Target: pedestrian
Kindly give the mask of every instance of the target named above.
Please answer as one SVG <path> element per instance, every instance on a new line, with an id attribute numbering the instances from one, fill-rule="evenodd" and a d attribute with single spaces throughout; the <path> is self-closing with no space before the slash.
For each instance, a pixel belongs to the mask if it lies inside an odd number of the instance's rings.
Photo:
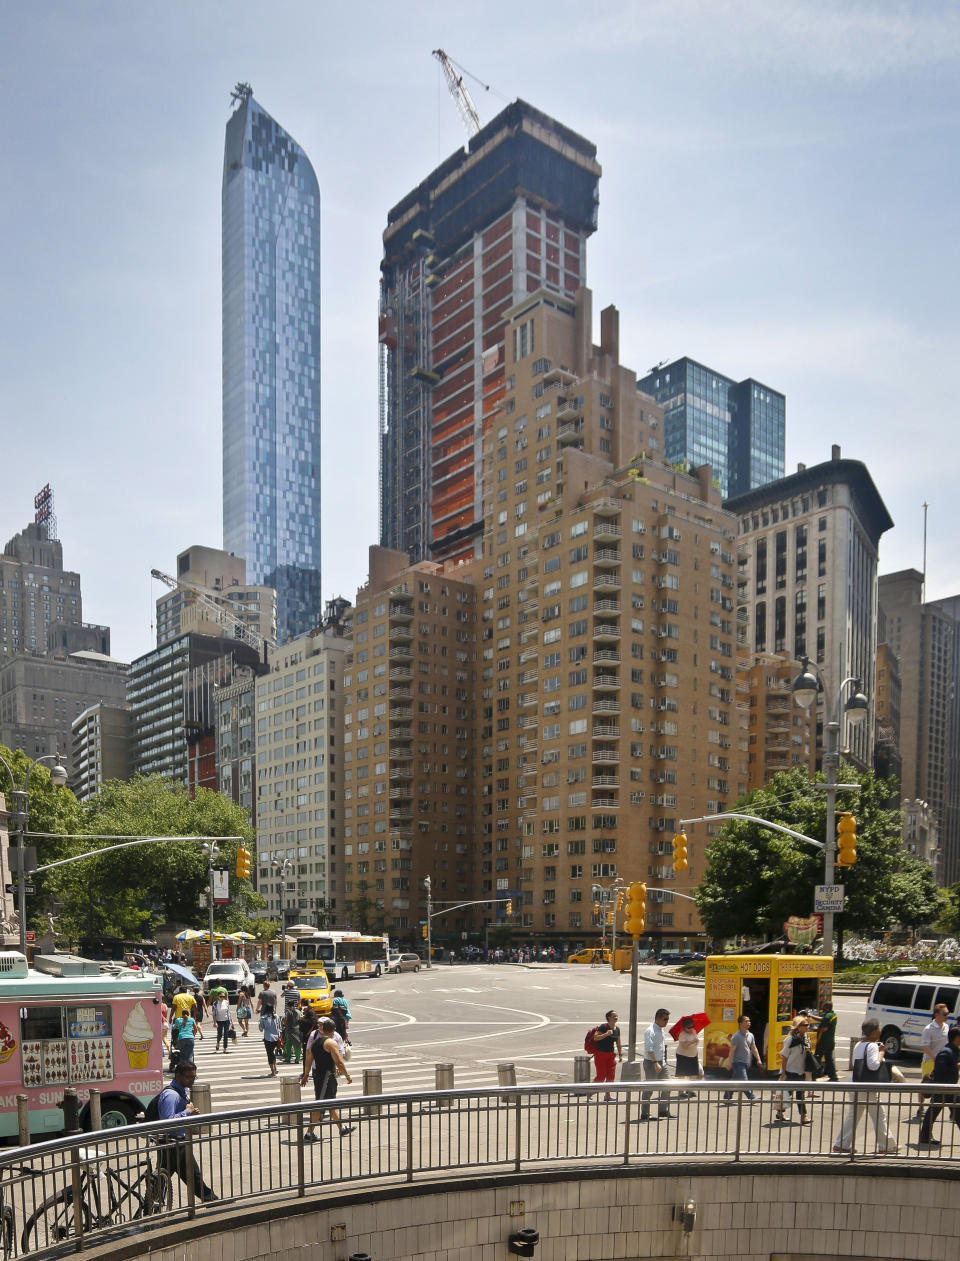
<path id="1" fill-rule="evenodd" d="M 666 1059 L 666 1049 L 664 1031 L 669 1019 L 669 1010 L 661 1008 L 655 1012 L 654 1020 L 644 1033 L 644 1048 L 643 1071 L 644 1079 L 664 1083 L 670 1079 L 670 1074 Z M 658 1117 L 667 1118 L 672 1115 L 669 1110 L 669 1091 L 661 1089 L 658 1093 Z M 640 1121 L 650 1121 L 650 1099 L 652 1090 L 641 1091 L 641 1106 Z"/>
<path id="2" fill-rule="evenodd" d="M 162 1044 L 165 1051 L 170 1052 L 170 1034 L 169 1011 L 167 1004 L 161 1000 L 161 1032 Z"/>
<path id="3" fill-rule="evenodd" d="M 171 1004 L 174 1019 L 186 1013 L 193 1014 L 196 1007 L 196 1001 L 193 995 L 187 991 L 185 986 L 181 981 L 178 985 Z"/>
<path id="4" fill-rule="evenodd" d="M 342 989 L 338 988 L 334 990 L 333 1002 L 332 1005 L 334 1009 L 340 1009 L 343 1014 L 345 1027 L 343 1031 L 343 1035 L 346 1039 L 352 1015 L 349 1004 L 343 993 Z"/>
<path id="5" fill-rule="evenodd" d="M 311 1035 L 317 1027 L 317 1016 L 307 999 L 302 999 L 299 1017 L 299 1027 L 301 1048 L 306 1048 Z"/>
<path id="6" fill-rule="evenodd" d="M 730 1071 L 732 1080 L 749 1080 L 749 1072 L 754 1063 L 762 1069 L 762 1064 L 753 1033 L 750 1031 L 751 1019 L 748 1015 L 740 1015 L 738 1022 L 738 1030 L 731 1036 Z M 752 1091 L 746 1090 L 744 1096 L 752 1103 L 756 1097 Z M 731 1099 L 733 1091 L 725 1091 L 723 1099 Z"/>
<path id="7" fill-rule="evenodd" d="M 161 1135 L 158 1147 L 158 1161 L 171 1175 L 175 1173 L 186 1187 L 192 1182 L 194 1195 L 205 1203 L 219 1199 L 204 1181 L 198 1164 L 185 1140 L 185 1131 L 181 1129 L 170 1134 L 168 1142 Z M 157 1106 L 157 1117 L 161 1120 L 179 1120 L 184 1117 L 198 1114 L 198 1107 L 187 1097 L 196 1079 L 196 1065 L 192 1061 L 181 1060 L 176 1069 L 172 1081 L 161 1091 Z"/>
<path id="8" fill-rule="evenodd" d="M 195 1003 L 195 1009 L 193 1014 L 199 1026 L 201 1024 L 207 1011 L 205 1001 L 202 992 L 198 986 L 193 992 Z"/>
<path id="9" fill-rule="evenodd" d="M 677 1048 L 675 1060 L 675 1071 L 677 1079 L 699 1080 L 701 1075 L 699 1059 L 699 1037 L 692 1017 L 684 1017 L 681 1021 L 680 1031 L 677 1038 Z M 682 1091 L 681 1097 L 691 1097 L 696 1092 Z"/>
<path id="10" fill-rule="evenodd" d="M 596 1070 L 595 1083 L 616 1081 L 616 1062 L 622 1060 L 621 1032 L 617 1025 L 618 1015 L 613 1009 L 605 1013 L 605 1023 L 598 1026 L 592 1031 L 592 1052 Z M 604 1097 L 607 1102 L 616 1098 L 612 1093 L 606 1093 Z"/>
<path id="11" fill-rule="evenodd" d="M 928 1081 L 946 1085 L 956 1085 L 960 1079 L 960 1026 L 955 1026 L 949 1030 L 946 1045 L 938 1052 L 932 1073 L 928 1077 Z M 954 1095 L 932 1095 L 921 1126 L 919 1141 L 921 1145 L 932 1147 L 940 1146 L 940 1142 L 932 1137 L 932 1124 L 945 1106 L 949 1106 L 952 1120 L 960 1129 L 960 1098 Z"/>
<path id="12" fill-rule="evenodd" d="M 261 993 L 257 1001 L 256 1014 L 259 1015 L 274 1011 L 276 1004 L 276 993 L 270 989 L 270 984 L 269 980 L 265 980 Z"/>
<path id="13" fill-rule="evenodd" d="M 837 1015 L 831 1002 L 823 1003 L 822 1013 L 817 1036 L 817 1055 L 821 1061 L 822 1071 L 819 1075 L 825 1075 L 829 1080 L 834 1082 L 838 1080 L 834 1057 L 836 1037 Z"/>
<path id="14" fill-rule="evenodd" d="M 896 1140 L 888 1128 L 886 1113 L 879 1101 L 879 1094 L 875 1092 L 857 1092 L 845 1112 L 841 1132 L 832 1145 L 833 1154 L 849 1153 L 862 1113 L 865 1109 L 875 1132 L 877 1154 L 895 1154 L 897 1150 Z M 885 1046 L 879 1041 L 880 1022 L 871 1017 L 861 1025 L 862 1037 L 853 1050 L 851 1080 L 858 1082 L 882 1082 L 890 1080 L 890 1069 L 885 1063 Z"/>
<path id="15" fill-rule="evenodd" d="M 220 1049 L 221 1041 L 223 1046 L 223 1053 L 227 1054 L 231 1022 L 229 998 L 225 990 L 220 990 L 213 1003 L 213 1015 L 216 1027 L 216 1038 L 215 1053 Z"/>
<path id="16" fill-rule="evenodd" d="M 334 1023 L 337 1034 L 344 1046 L 349 1042 L 347 1021 L 343 1008 L 333 1005 L 329 1014 Z"/>
<path id="17" fill-rule="evenodd" d="M 947 1045 L 948 1035 L 947 1018 L 950 1011 L 946 1003 L 937 1003 L 934 1008 L 932 1021 L 924 1027 L 921 1037 L 922 1060 L 921 1065 L 921 1083 L 932 1075 L 937 1055 Z M 922 1120 L 924 1116 L 924 1095 L 921 1091 L 916 1117 Z"/>
<path id="18" fill-rule="evenodd" d="M 195 1038 L 203 1039 L 203 1032 L 194 1017 L 190 1014 L 186 1014 L 175 1019 L 172 1028 L 174 1048 L 178 1054 L 180 1062 L 195 1062 Z"/>
<path id="19" fill-rule="evenodd" d="M 324 1017 L 306 1047 L 301 1085 L 305 1086 L 312 1071 L 315 1100 L 334 1099 L 337 1093 L 338 1077 L 343 1076 L 350 1085 L 352 1080 L 334 1036 L 335 1028 L 332 1019 Z M 355 1126 L 343 1124 L 338 1109 L 329 1108 L 329 1117 L 338 1127 L 341 1139 L 353 1132 Z M 315 1127 L 324 1114 L 320 1112 L 311 1112 L 308 1130 L 304 1133 L 304 1141 L 314 1142 L 317 1138 Z"/>
<path id="20" fill-rule="evenodd" d="M 293 983 L 289 982 L 284 990 L 283 1025 L 283 1046 L 284 1060 L 287 1064 L 293 1061 L 299 1064 L 301 1057 L 301 1049 L 299 1029 L 299 992 Z"/>
<path id="21" fill-rule="evenodd" d="M 275 1012 L 272 1007 L 269 1011 L 265 1011 L 259 1018 L 259 1028 L 262 1033 L 270 1075 L 276 1077 L 278 1073 L 276 1062 L 277 1047 L 281 1036 L 280 1026 Z"/>
<path id="22" fill-rule="evenodd" d="M 808 1034 L 810 1023 L 808 1016 L 798 1015 L 792 1021 L 791 1030 L 785 1039 L 779 1056 L 781 1064 L 780 1080 L 803 1081 L 808 1070 L 807 1057 L 810 1053 Z M 792 1098 L 800 1113 L 801 1124 L 810 1124 L 802 1091 L 785 1091 L 781 1091 L 781 1099 L 775 1113 L 775 1124 L 788 1124 L 784 1109 Z"/>
<path id="23" fill-rule="evenodd" d="M 242 1036 L 247 1038 L 249 1031 L 249 1023 L 252 1013 L 250 998 L 247 989 L 242 987 L 239 992 L 236 1013 L 237 1021 L 240 1026 Z"/>

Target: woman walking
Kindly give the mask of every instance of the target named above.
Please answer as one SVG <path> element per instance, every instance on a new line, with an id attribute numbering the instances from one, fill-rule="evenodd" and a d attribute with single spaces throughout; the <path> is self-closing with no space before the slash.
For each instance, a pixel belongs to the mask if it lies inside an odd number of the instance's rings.
<path id="1" fill-rule="evenodd" d="M 260 1016 L 259 1027 L 263 1035 L 264 1045 L 271 1076 L 277 1076 L 278 1072 L 276 1064 L 277 1047 L 280 1039 L 280 1027 L 274 1010 L 271 1009 Z"/>
<path id="2" fill-rule="evenodd" d="M 247 1037 L 249 1032 L 249 1023 L 252 1013 L 251 1001 L 247 990 L 242 987 L 239 992 L 236 1015 L 238 1024 L 240 1025 L 243 1037 Z"/>
<path id="3" fill-rule="evenodd" d="M 231 1023 L 229 998 L 226 991 L 219 991 L 213 1003 L 213 1014 L 216 1027 L 216 1038 L 215 1053 L 220 1049 L 221 1041 L 223 1046 L 223 1053 L 227 1054 L 230 1028 Z"/>
<path id="4" fill-rule="evenodd" d="M 700 1080 L 699 1045 L 699 1037 L 692 1017 L 684 1017 L 681 1021 L 681 1028 L 677 1038 L 676 1065 L 675 1074 L 678 1079 Z M 682 1095 L 688 1097 L 695 1093 L 683 1090 Z"/>
<path id="5" fill-rule="evenodd" d="M 803 1081 L 808 1069 L 807 1057 L 811 1054 L 809 1041 L 807 1036 L 810 1026 L 809 1017 L 798 1015 L 793 1019 L 791 1031 L 785 1040 L 780 1055 L 781 1067 L 780 1080 Z M 784 1110 L 792 1098 L 800 1111 L 801 1124 L 811 1124 L 811 1119 L 807 1115 L 803 1091 L 783 1091 L 783 1099 L 775 1114 L 775 1124 L 786 1124 L 787 1120 Z"/>
<path id="6" fill-rule="evenodd" d="M 198 1036 L 202 1041 L 203 1037 L 202 1030 L 193 1016 L 186 1014 L 174 1021 L 172 1030 L 173 1038 L 173 1045 L 179 1056 L 179 1063 L 195 1063 L 195 1040 Z"/>
<path id="7" fill-rule="evenodd" d="M 885 1109 L 880 1105 L 878 1092 L 859 1092 L 854 1097 L 853 1104 L 846 1109 L 840 1134 L 833 1144 L 832 1152 L 837 1155 L 851 1152 L 854 1134 L 865 1109 L 874 1129 L 877 1154 L 895 1154 L 897 1150 L 896 1139 L 889 1129 Z M 853 1050 L 851 1081 L 889 1082 L 891 1070 L 885 1062 L 885 1047 L 880 1041 L 880 1024 L 874 1017 L 862 1023 L 862 1038 Z"/>

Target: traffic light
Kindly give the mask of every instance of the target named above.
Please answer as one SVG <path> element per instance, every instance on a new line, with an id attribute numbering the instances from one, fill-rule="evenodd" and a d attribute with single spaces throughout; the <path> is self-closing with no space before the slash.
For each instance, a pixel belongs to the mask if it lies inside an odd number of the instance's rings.
<path id="1" fill-rule="evenodd" d="M 686 871 L 688 867 L 687 856 L 687 837 L 685 831 L 680 831 L 673 836 L 673 868 L 675 872 L 682 872 Z"/>
<path id="2" fill-rule="evenodd" d="M 856 848 L 856 820 L 850 812 L 840 813 L 836 821 L 837 843 L 837 851 L 836 864 L 841 867 L 848 867 L 854 865 L 857 859 Z"/>
<path id="3" fill-rule="evenodd" d="M 421 925 L 421 934 L 423 939 L 426 940 L 428 936 L 428 927 L 425 923 Z"/>
<path id="4" fill-rule="evenodd" d="M 614 922 L 614 916 L 615 914 L 613 908 L 608 908 L 606 914 L 606 923 L 612 925 Z"/>
<path id="5" fill-rule="evenodd" d="M 244 878 L 249 878 L 251 870 L 251 854 L 249 849 L 244 846 L 238 846 L 236 853 L 236 858 L 235 873 L 237 877 Z"/>
<path id="6" fill-rule="evenodd" d="M 508 917 L 512 916 L 512 899 L 508 899 L 506 902 L 505 909 L 506 916 Z"/>
<path id="7" fill-rule="evenodd" d="M 642 882 L 632 882 L 627 888 L 626 915 L 624 927 L 625 932 L 636 939 L 642 935 L 645 929 L 646 893 L 646 885 Z"/>

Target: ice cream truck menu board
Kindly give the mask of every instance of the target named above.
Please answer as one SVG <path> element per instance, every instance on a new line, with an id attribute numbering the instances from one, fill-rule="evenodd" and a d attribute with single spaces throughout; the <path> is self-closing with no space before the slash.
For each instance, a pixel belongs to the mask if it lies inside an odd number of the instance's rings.
<path id="1" fill-rule="evenodd" d="M 113 1080 L 114 1074 L 110 1005 L 58 1006 L 20 1008 L 22 1082 L 25 1087 L 74 1083 L 93 1083 Z"/>

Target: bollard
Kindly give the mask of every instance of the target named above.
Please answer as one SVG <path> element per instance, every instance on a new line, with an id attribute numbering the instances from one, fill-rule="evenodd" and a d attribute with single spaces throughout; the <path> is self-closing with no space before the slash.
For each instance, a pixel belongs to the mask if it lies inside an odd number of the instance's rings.
<path id="1" fill-rule="evenodd" d="M 102 1130 L 101 1092 L 95 1088 L 91 1088 L 89 1098 L 89 1127 L 91 1131 Z"/>
<path id="2" fill-rule="evenodd" d="M 516 1071 L 514 1063 L 502 1063 L 497 1065 L 498 1081 L 498 1085 L 502 1087 L 511 1086 L 516 1086 Z"/>
<path id="3" fill-rule="evenodd" d="M 454 1065 L 450 1063 L 435 1064 L 435 1090 L 454 1090 Z M 452 1102 L 451 1098 L 437 1101 L 440 1107 L 450 1107 Z"/>
<path id="4" fill-rule="evenodd" d="M 29 1109 L 29 1097 L 24 1094 L 18 1094 L 16 1098 L 17 1100 L 17 1105 L 19 1140 L 21 1146 L 27 1146 L 30 1142 Z"/>
<path id="5" fill-rule="evenodd" d="M 302 1103 L 302 1092 L 299 1078 L 293 1077 L 281 1077 L 280 1082 L 280 1103 L 290 1105 Z M 293 1112 L 283 1115 L 282 1120 L 285 1124 L 292 1125 L 296 1123 L 298 1113 Z"/>
<path id="6" fill-rule="evenodd" d="M 573 1079 L 574 1083 L 589 1083 L 591 1079 L 592 1057 L 585 1055 L 577 1055 L 574 1059 L 574 1074 Z"/>
<path id="7" fill-rule="evenodd" d="M 349 1257 L 348 1261 L 371 1261 L 369 1254 L 363 1253 L 354 1253 Z"/>
<path id="8" fill-rule="evenodd" d="M 79 1103 L 76 1089 L 69 1087 L 64 1090 L 64 1096 L 60 1106 L 64 1115 L 64 1134 L 69 1135 L 76 1134 L 82 1132 L 79 1123 Z"/>
<path id="9" fill-rule="evenodd" d="M 382 1076 L 382 1069 L 376 1068 L 364 1068 L 363 1073 L 363 1095 L 379 1095 L 383 1093 Z M 378 1115 L 380 1110 L 376 1104 L 365 1107 L 364 1111 L 369 1115 Z"/>
<path id="10" fill-rule="evenodd" d="M 191 1100 L 196 1107 L 199 1113 L 206 1114 L 212 1112 L 211 1095 L 211 1088 L 209 1083 L 203 1082 L 195 1082 L 191 1090 Z"/>

